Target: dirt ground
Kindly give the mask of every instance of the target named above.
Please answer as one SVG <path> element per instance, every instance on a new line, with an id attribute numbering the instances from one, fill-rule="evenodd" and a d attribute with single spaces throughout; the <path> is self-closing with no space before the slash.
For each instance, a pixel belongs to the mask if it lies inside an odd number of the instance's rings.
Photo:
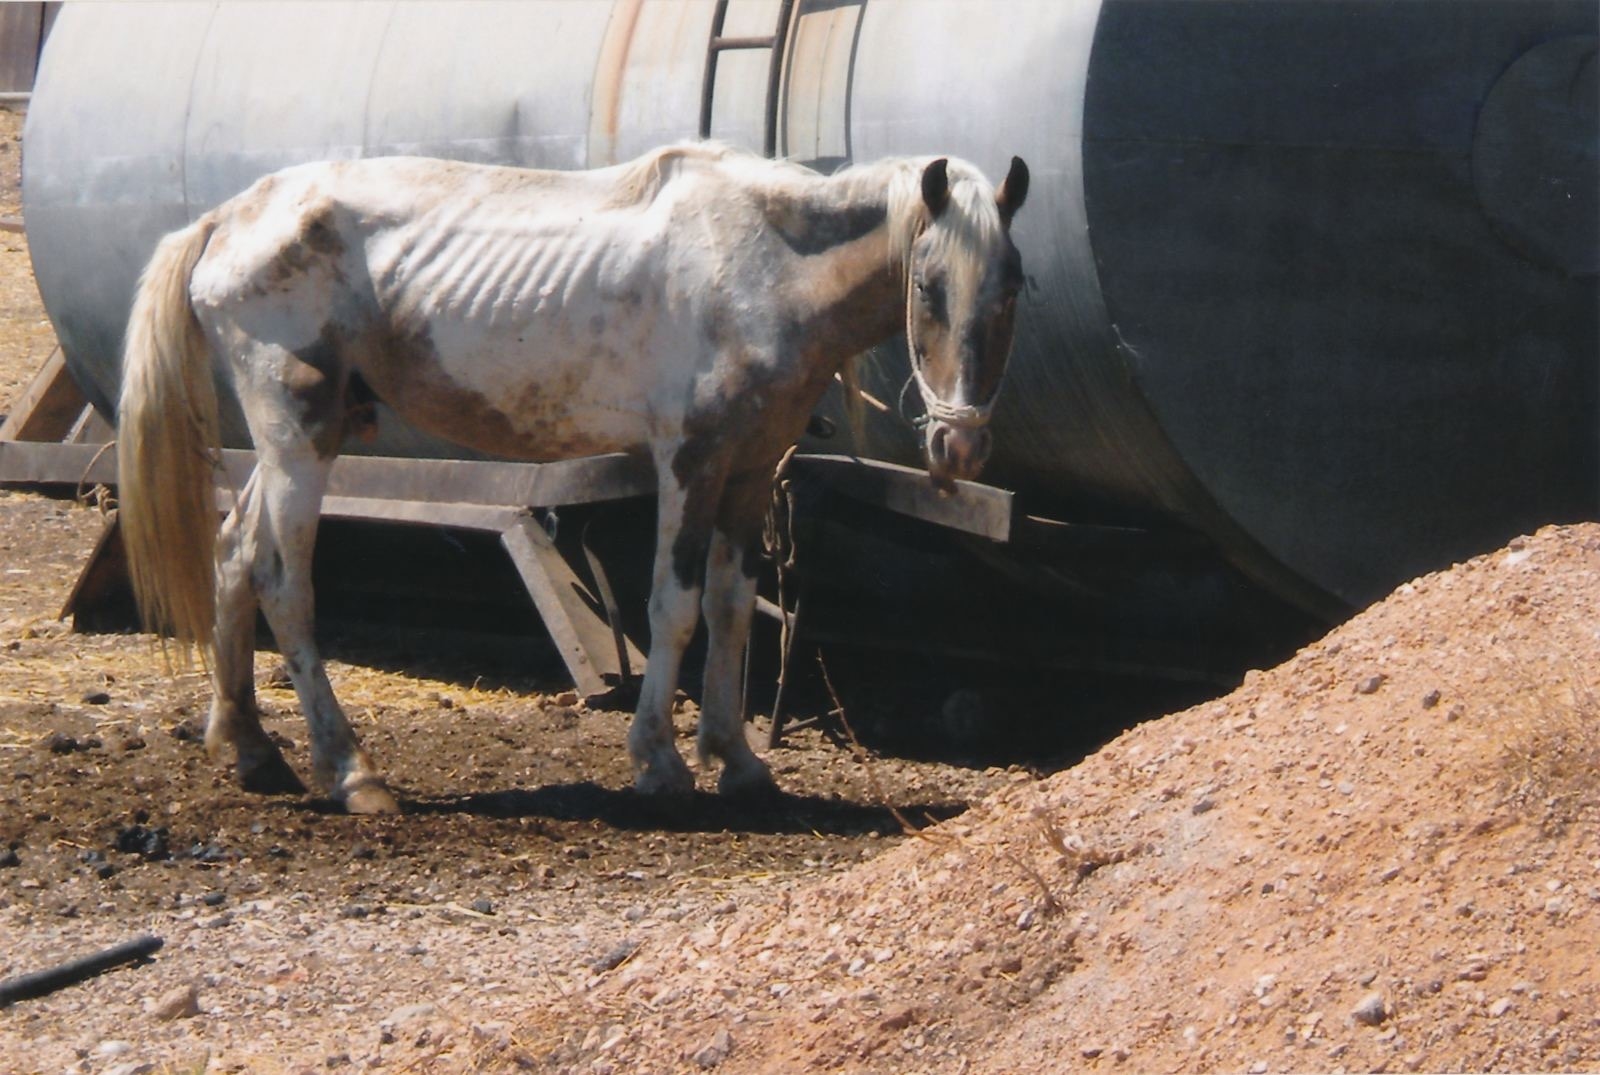
<path id="1" fill-rule="evenodd" d="M 7 403 L 23 389 L 54 347 L 55 337 L 41 306 L 33 280 L 25 234 L 0 230 L 0 413 L 4 413 Z M 0 217 L 19 218 L 21 213 L 20 166 L 23 112 L 0 105 Z"/>
<path id="2" fill-rule="evenodd" d="M 631 796 L 622 741 L 627 715 L 578 705 L 560 681 L 354 632 L 330 638 L 332 681 L 409 809 L 400 819 L 344 818 L 313 797 L 261 799 L 236 790 L 195 740 L 208 695 L 198 674 L 169 676 L 148 636 L 75 634 L 55 617 L 103 523 L 94 509 L 28 492 L 0 492 L 0 979 L 150 932 L 166 940 L 154 960 L 0 1012 L 0 1072 L 264 1071 L 839 1072 L 1600 1070 L 1600 976 L 1593 959 L 1600 895 L 1600 525 L 1556 526 L 1414 583 L 1226 696 L 1143 724 L 1061 772 L 854 755 L 806 732 L 772 757 L 789 797 L 759 810 L 702 797 L 669 809 Z M 0 413 L 37 366 L 39 311 L 20 236 L 0 269 Z M 305 772 L 304 727 L 267 654 L 257 665 L 269 725 Z M 942 822 L 906 836 L 898 819 Z"/>

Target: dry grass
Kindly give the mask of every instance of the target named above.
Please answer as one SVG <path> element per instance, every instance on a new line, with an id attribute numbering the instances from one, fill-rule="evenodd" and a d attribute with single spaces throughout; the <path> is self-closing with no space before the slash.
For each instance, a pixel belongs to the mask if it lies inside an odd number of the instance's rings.
<path id="1" fill-rule="evenodd" d="M 1524 816 L 1537 819 L 1543 828 L 1559 831 L 1574 822 L 1600 818 L 1600 694 L 1572 661 L 1543 662 L 1551 674 L 1539 676 L 1535 664 L 1519 660 L 1508 673 L 1524 686 L 1513 703 L 1500 710 L 1497 718 L 1503 722 L 1504 742 L 1500 757 L 1502 787 L 1509 802 Z"/>

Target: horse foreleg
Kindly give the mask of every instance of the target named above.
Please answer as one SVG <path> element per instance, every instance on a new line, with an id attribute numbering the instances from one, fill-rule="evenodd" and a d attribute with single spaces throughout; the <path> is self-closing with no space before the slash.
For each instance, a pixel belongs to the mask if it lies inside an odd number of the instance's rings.
<path id="1" fill-rule="evenodd" d="M 260 528 L 253 568 L 255 588 L 287 666 L 308 727 L 314 771 L 318 781 L 352 813 L 395 813 L 400 807 L 362 747 L 334 695 L 314 639 L 313 626 L 312 558 L 322 496 L 332 461 L 315 457 L 309 450 L 279 459 L 263 454 L 257 470 L 266 524 Z"/>
<path id="2" fill-rule="evenodd" d="M 204 737 L 208 753 L 219 761 L 229 746 L 235 750 L 237 781 L 247 792 L 301 794 L 306 789 L 261 726 L 254 688 L 254 645 L 257 605 L 251 577 L 256 532 L 261 522 L 259 487 L 252 477 L 234 511 L 227 518 L 218 539 L 213 665 L 211 670 L 214 694 Z"/>
<path id="3" fill-rule="evenodd" d="M 753 542 L 728 535 L 720 526 L 713 535 L 708 556 L 705 588 L 702 603 L 708 635 L 703 701 L 698 730 L 698 748 L 703 764 L 715 755 L 725 765 L 718 782 L 718 791 L 726 795 L 767 794 L 777 790 L 768 767 L 752 750 L 746 738 L 743 716 L 743 666 L 756 592 Z"/>
<path id="4" fill-rule="evenodd" d="M 694 787 L 694 777 L 673 744 L 672 705 L 683 658 L 697 622 L 707 546 L 715 499 L 707 491 L 704 477 L 699 486 L 683 487 L 674 480 L 669 462 L 657 459 L 658 472 L 664 475 L 660 482 L 656 547 L 649 607 L 650 646 L 638 704 L 628 736 L 629 751 L 635 771 L 635 788 L 642 793 L 688 794 Z"/>
<path id="5" fill-rule="evenodd" d="M 761 525 L 771 493 L 771 470 L 760 468 L 731 478 L 721 498 L 709 548 L 702 608 L 706 620 L 708 640 L 702 710 L 699 723 L 698 748 L 703 761 L 714 755 L 725 764 L 717 786 L 721 793 L 737 795 L 766 794 L 776 790 L 769 768 L 748 745 L 743 717 L 743 666 L 755 600 Z"/>

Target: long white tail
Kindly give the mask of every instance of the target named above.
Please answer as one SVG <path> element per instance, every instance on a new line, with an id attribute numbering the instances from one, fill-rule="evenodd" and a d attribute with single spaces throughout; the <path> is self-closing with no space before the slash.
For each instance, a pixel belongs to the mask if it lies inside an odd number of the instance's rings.
<path id="1" fill-rule="evenodd" d="M 212 643 L 214 615 L 214 552 L 219 522 L 213 482 L 219 451 L 218 407 L 209 347 L 192 308 L 189 280 L 215 226 L 210 216 L 163 239 L 141 277 L 126 333 L 117 440 L 119 475 L 119 522 L 133 586 L 148 630 L 171 630 L 185 659 L 196 644 L 206 653 Z"/>

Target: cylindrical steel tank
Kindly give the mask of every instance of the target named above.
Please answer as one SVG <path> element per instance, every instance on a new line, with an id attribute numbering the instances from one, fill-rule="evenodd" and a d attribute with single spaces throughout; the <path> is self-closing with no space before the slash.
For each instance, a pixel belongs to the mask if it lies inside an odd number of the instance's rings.
<path id="1" fill-rule="evenodd" d="M 778 152 L 825 167 L 892 154 L 952 152 L 999 176 L 1013 153 L 1028 159 L 1035 181 L 1015 231 L 1031 279 L 987 478 L 1020 491 L 1034 511 L 1076 517 L 1176 519 L 1205 533 L 1247 574 L 1305 608 L 1326 611 L 1371 600 L 1399 581 L 1547 520 L 1596 515 L 1600 473 L 1597 407 L 1596 7 L 1590 0 L 1006 0 L 801 0 L 782 38 Z M 26 130 L 24 203 L 39 285 L 75 376 L 103 409 L 116 395 L 119 341 L 135 277 L 158 237 L 275 168 L 304 159 L 413 152 L 554 168 L 599 167 L 698 132 L 715 0 L 68 4 L 43 58 Z M 764 143 L 770 49 L 719 52 L 710 112 L 712 136 L 758 149 Z M 781 0 L 731 0 L 721 33 L 742 38 L 774 33 Z M 886 419 L 865 434 L 869 453 L 904 457 L 912 439 Z M 896 396 L 905 373 L 891 354 L 870 377 L 881 394 Z M 380 448 L 400 453 L 449 450 L 392 432 Z"/>

